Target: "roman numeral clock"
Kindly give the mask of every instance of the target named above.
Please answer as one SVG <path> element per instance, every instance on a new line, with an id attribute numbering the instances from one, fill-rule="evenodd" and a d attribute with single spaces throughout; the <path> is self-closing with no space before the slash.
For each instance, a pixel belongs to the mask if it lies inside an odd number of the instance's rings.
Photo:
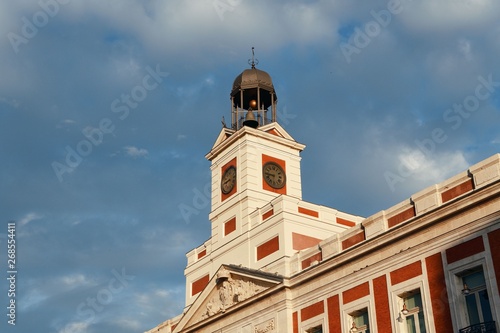
<path id="1" fill-rule="evenodd" d="M 280 189 L 284 187 L 286 183 L 286 176 L 285 172 L 281 166 L 274 162 L 268 162 L 263 165 L 262 171 L 263 169 L 263 178 L 266 183 L 271 187 L 275 189 Z"/>
<path id="2" fill-rule="evenodd" d="M 236 184 L 236 168 L 233 166 L 229 166 L 224 172 L 222 176 L 221 183 L 221 189 L 222 193 L 226 195 L 232 192 Z"/>

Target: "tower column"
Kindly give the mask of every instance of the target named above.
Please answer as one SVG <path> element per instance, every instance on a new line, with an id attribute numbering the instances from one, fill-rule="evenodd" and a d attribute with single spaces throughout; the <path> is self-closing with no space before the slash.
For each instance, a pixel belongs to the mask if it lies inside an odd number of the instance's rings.
<path id="1" fill-rule="evenodd" d="M 260 106 L 261 108 L 260 99 L 260 89 L 261 88 L 257 87 L 257 117 L 259 117 L 260 113 Z M 262 126 L 263 124 L 261 121 L 260 125 Z"/>

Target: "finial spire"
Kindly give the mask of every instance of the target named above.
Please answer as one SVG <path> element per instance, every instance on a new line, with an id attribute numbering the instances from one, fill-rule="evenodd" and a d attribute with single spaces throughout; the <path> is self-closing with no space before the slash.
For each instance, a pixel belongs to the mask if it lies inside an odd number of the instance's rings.
<path id="1" fill-rule="evenodd" d="M 255 67 L 258 63 L 258 59 L 255 59 L 254 54 L 254 47 L 252 47 L 252 59 L 249 59 L 248 62 L 251 66 L 252 69 L 255 69 Z"/>

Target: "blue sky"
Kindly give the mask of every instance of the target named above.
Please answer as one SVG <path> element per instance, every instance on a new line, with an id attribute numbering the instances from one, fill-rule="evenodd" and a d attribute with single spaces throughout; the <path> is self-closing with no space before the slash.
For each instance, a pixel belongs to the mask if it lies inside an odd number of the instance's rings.
<path id="1" fill-rule="evenodd" d="M 500 53 L 500 3 L 492 0 L 350 1 L 285 1 L 211 0 L 133 1 L 25 0 L 0 2 L 0 267 L 7 276 L 7 222 L 16 221 L 17 245 L 17 325 L 7 325 L 6 311 L 8 286 L 5 279 L 0 285 L 3 313 L 0 328 L 2 332 L 96 333 L 113 332 L 142 332 L 183 311 L 185 253 L 210 238 L 209 205 L 204 194 L 210 181 L 210 164 L 204 157 L 220 132 L 222 116 L 230 120 L 229 94 L 235 77 L 246 68 L 254 46 L 259 68 L 271 74 L 278 97 L 279 122 L 296 140 L 307 145 L 302 155 L 303 199 L 365 217 L 399 203 L 425 187 L 441 181 L 500 151 L 500 67 L 498 61 Z M 192 207 L 191 216 L 182 216 L 181 207 Z"/>

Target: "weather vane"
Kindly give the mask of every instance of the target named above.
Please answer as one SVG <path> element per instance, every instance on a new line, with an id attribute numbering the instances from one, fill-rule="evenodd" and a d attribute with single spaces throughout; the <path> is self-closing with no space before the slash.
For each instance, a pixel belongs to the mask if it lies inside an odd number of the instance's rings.
<path id="1" fill-rule="evenodd" d="M 248 62 L 251 66 L 251 68 L 255 68 L 255 65 L 258 65 L 259 62 L 257 58 L 256 60 L 254 57 L 254 47 L 252 47 L 252 59 L 249 59 Z"/>

